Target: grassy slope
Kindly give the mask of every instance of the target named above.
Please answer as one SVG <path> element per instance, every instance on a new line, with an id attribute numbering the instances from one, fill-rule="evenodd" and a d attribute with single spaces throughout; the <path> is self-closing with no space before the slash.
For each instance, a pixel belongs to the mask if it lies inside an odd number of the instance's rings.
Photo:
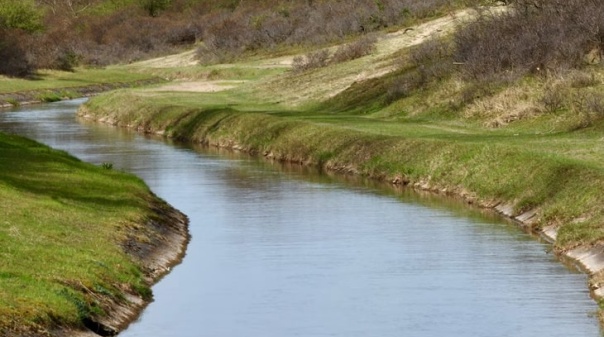
<path id="1" fill-rule="evenodd" d="M 47 331 L 49 327 L 80 327 L 83 318 L 101 315 L 111 301 L 121 301 L 124 292 L 146 297 L 150 294 L 141 265 L 125 253 L 121 245 L 137 231 L 136 240 L 149 240 L 154 235 L 140 226 L 152 215 L 150 205 L 157 202 L 143 182 L 134 176 L 84 163 L 62 152 L 53 150 L 41 144 L 18 137 L 0 134 L 0 248 L 0 335 L 7 336 Z"/>
<path id="2" fill-rule="evenodd" d="M 427 30 L 415 27 L 408 39 L 402 35 L 382 36 L 376 53 L 368 57 L 299 74 L 285 71 L 281 66 L 287 58 L 259 60 L 209 67 L 171 66 L 161 71 L 186 77 L 187 72 L 214 74 L 213 79 L 238 79 L 234 74 L 243 69 L 254 69 L 256 73 L 235 89 L 214 93 L 192 93 L 155 90 L 125 90 L 93 99 L 80 111 L 88 117 L 190 140 L 237 148 L 275 158 L 305 163 L 343 172 L 368 175 L 376 178 L 464 196 L 467 200 L 491 207 L 500 203 L 512 205 L 514 216 L 532 210 L 538 213 L 533 225 L 536 230 L 551 225 L 559 230 L 555 247 L 561 251 L 602 241 L 604 237 L 604 193 L 604 147 L 601 136 L 604 125 L 601 117 L 574 107 L 561 106 L 551 110 L 542 102 L 550 87 L 562 88 L 563 95 L 571 99 L 604 89 L 604 71 L 598 66 L 584 70 L 595 80 L 582 85 L 571 77 L 551 78 L 537 77 L 524 79 L 510 87 L 476 88 L 476 84 L 462 82 L 453 75 L 410 92 L 408 96 L 392 101 L 388 99 L 387 92 L 395 77 L 413 69 L 395 67 L 393 62 L 416 42 L 411 40 Z M 159 72 L 158 68 L 138 71 Z"/>
<path id="3" fill-rule="evenodd" d="M 56 89 L 110 83 L 125 83 L 148 79 L 151 77 L 147 75 L 127 72 L 119 68 L 97 69 L 88 69 L 82 68 L 73 72 L 69 72 L 45 70 L 39 72 L 34 79 L 24 79 L 0 77 L 0 93 L 8 93 L 33 90 Z"/>
<path id="4" fill-rule="evenodd" d="M 23 79 L 0 76 L 0 107 L 23 104 L 22 103 L 55 101 L 67 98 L 75 98 L 120 87 L 127 87 L 151 83 L 156 83 L 161 81 L 159 77 L 148 74 L 138 73 L 126 70 L 122 67 L 111 67 L 104 69 L 94 69 L 80 68 L 73 72 L 47 70 L 39 71 L 33 79 Z"/>
<path id="5" fill-rule="evenodd" d="M 599 191 L 604 187 L 604 173 L 597 159 L 600 136 L 591 132 L 547 135 L 537 135 L 510 130 L 488 131 L 459 125 L 450 121 L 440 123 L 421 121 L 399 122 L 354 115 L 336 115 L 286 110 L 278 105 L 247 100 L 244 93 L 196 94 L 177 93 L 163 94 L 130 91 L 116 93 L 92 100 L 83 111 L 105 119 L 108 115 L 113 120 L 150 131 L 162 131 L 174 137 L 227 146 L 237 144 L 250 151 L 282 159 L 322 165 L 327 168 L 368 175 L 391 181 L 397 179 L 421 183 L 432 188 L 466 194 L 472 199 L 482 201 L 485 205 L 503 201 L 514 202 L 516 215 L 535 208 L 540 208 L 540 221 L 536 225 L 568 225 L 576 219 L 583 218 L 580 223 L 562 227 L 557 244 L 561 249 L 601 239 L 604 234 L 600 226 L 603 215 L 600 206 L 604 200 Z M 125 101 L 132 103 L 127 106 L 117 102 Z"/>

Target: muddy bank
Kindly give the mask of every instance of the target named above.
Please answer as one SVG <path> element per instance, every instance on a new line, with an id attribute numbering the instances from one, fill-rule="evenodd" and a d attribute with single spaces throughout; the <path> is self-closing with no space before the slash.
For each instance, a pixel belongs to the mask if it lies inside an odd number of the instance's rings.
<path id="1" fill-rule="evenodd" d="M 156 199 L 151 202 L 152 215 L 148 217 L 144 227 L 151 239 L 150 241 L 140 241 L 136 239 L 137 233 L 133 231 L 127 241 L 122 244 L 124 251 L 140 264 L 144 272 L 145 280 L 149 287 L 156 283 L 183 259 L 190 236 L 188 229 L 188 218 L 183 214 L 158 198 L 154 197 Z M 105 315 L 101 317 L 96 316 L 88 317 L 83 320 L 84 327 L 80 328 L 66 327 L 57 329 L 51 332 L 52 336 L 61 337 L 85 337 L 114 336 L 127 328 L 129 324 L 138 318 L 146 306 L 153 301 L 151 297 L 144 298 L 127 289 L 123 289 L 122 298 L 119 302 L 109 299 L 102 299 L 101 302 Z"/>
<path id="2" fill-rule="evenodd" d="M 144 226 L 145 230 L 150 234 L 151 240 L 143 242 L 137 240 L 134 232 L 122 246 L 125 252 L 140 264 L 144 272 L 145 280 L 149 286 L 154 285 L 176 265 L 182 261 L 190 238 L 188 227 L 189 221 L 185 215 L 156 197 L 151 203 L 152 215 L 148 217 Z M 48 328 L 47 332 L 54 337 L 84 337 L 115 336 L 127 328 L 129 324 L 136 320 L 145 308 L 154 299 L 150 298 L 143 298 L 131 289 L 123 289 L 119 302 L 110 298 L 98 298 L 105 313 L 104 317 L 92 316 L 84 318 L 82 327 L 68 327 Z M 86 288 L 81 291 L 91 291 Z"/>
<path id="3" fill-rule="evenodd" d="M 48 89 L 31 90 L 8 93 L 0 93 L 0 109 L 7 109 L 18 106 L 36 104 L 55 101 L 86 97 L 90 97 L 100 93 L 116 89 L 137 87 L 160 83 L 165 81 L 159 78 L 154 78 L 150 79 L 130 82 L 101 83 L 83 86 Z"/>

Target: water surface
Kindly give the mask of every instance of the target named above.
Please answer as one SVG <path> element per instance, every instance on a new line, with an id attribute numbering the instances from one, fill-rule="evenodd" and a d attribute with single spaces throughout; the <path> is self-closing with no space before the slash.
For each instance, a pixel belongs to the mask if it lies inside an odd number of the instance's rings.
<path id="1" fill-rule="evenodd" d="M 190 217 L 192 237 L 185 261 L 154 288 L 155 298 L 140 320 L 119 336 L 134 337 L 196 337 L 381 336 L 515 336 L 600 336 L 597 320 L 593 315 L 598 308 L 587 292 L 586 276 L 569 269 L 547 253 L 548 247 L 525 234 L 512 224 L 479 213 L 454 202 L 376 187 L 367 182 L 353 183 L 240 156 L 199 149 L 146 138 L 126 130 L 77 121 L 73 114 L 81 100 L 28 108 L 18 111 L 0 113 L 0 129 L 33 138 L 93 163 L 112 162 L 115 169 L 127 170 L 141 176 L 153 191 Z"/>

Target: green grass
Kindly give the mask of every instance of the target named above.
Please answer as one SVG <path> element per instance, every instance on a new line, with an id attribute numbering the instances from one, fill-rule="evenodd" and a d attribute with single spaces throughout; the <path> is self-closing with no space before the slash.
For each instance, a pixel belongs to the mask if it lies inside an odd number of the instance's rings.
<path id="1" fill-rule="evenodd" d="M 45 90 L 79 87 L 101 84 L 124 83 L 151 79 L 150 75 L 126 71 L 122 68 L 118 67 L 104 69 L 96 69 L 80 68 L 73 72 L 68 72 L 49 70 L 42 70 L 32 79 L 23 79 L 3 77 L 0 76 L 0 94 L 37 90 Z"/>
<path id="2" fill-rule="evenodd" d="M 599 192 L 604 186 L 604 146 L 601 141 L 601 123 L 597 120 L 586 128 L 572 131 L 580 116 L 570 111 L 555 113 L 539 113 L 500 128 L 485 127 L 490 120 L 501 117 L 485 110 L 512 95 L 511 101 L 526 101 L 536 107 L 546 85 L 539 79 L 529 79 L 518 84 L 520 89 L 508 94 L 506 85 L 481 89 L 479 99 L 462 101 L 464 93 L 471 84 L 458 85 L 450 75 L 439 82 L 429 82 L 401 98 L 389 100 L 386 94 L 393 79 L 415 69 L 404 67 L 373 78 L 358 79 L 365 69 L 379 70 L 389 66 L 391 54 L 377 55 L 297 74 L 279 68 L 272 71 L 263 70 L 251 76 L 240 69 L 254 69 L 255 65 L 272 63 L 254 59 L 236 64 L 213 66 L 230 80 L 245 79 L 243 83 L 231 90 L 209 93 L 190 93 L 140 89 L 123 90 L 92 99 L 81 111 L 93 118 L 110 118 L 120 123 L 176 138 L 224 146 L 236 145 L 254 153 L 265 154 L 276 158 L 320 166 L 327 169 L 364 175 L 388 181 L 397 179 L 419 184 L 434 190 L 443 190 L 464 195 L 474 202 L 490 205 L 501 202 L 513 203 L 516 214 L 538 208 L 540 216 L 535 228 L 552 225 L 561 227 L 556 248 L 563 250 L 604 239 L 604 230 L 597 229 L 604 220 L 604 213 L 600 206 L 604 201 Z M 185 67 L 177 70 L 186 73 Z"/>
<path id="3" fill-rule="evenodd" d="M 81 326 L 83 318 L 93 314 L 102 314 L 109 298 L 120 302 L 122 292 L 138 289 L 146 295 L 146 283 L 139 265 L 122 250 L 121 245 L 131 233 L 131 228 L 138 228 L 150 214 L 151 193 L 142 181 L 130 175 L 84 163 L 64 153 L 26 139 L 0 133 L 0 234 L 0 335 L 12 335 L 24 332 L 41 331 L 54 326 Z M 148 235 L 142 229 L 141 237 Z"/>

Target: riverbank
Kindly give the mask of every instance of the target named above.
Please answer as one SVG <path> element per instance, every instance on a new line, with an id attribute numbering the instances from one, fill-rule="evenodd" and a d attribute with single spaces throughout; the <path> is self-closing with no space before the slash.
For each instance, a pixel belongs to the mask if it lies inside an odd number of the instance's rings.
<path id="1" fill-rule="evenodd" d="M 441 135 L 391 136 L 356 130 L 349 124 L 337 126 L 262 113 L 253 113 L 224 109 L 187 108 L 157 102 L 132 93 L 115 93 L 92 101 L 80 109 L 80 116 L 86 118 L 188 141 L 259 155 L 269 159 L 315 166 L 342 174 L 362 175 L 388 183 L 465 199 L 467 203 L 492 210 L 516 221 L 528 231 L 540 233 L 552 243 L 556 252 L 577 262 L 590 277 L 590 289 L 597 300 L 602 299 L 601 278 L 603 269 L 600 224 L 602 197 L 599 192 L 603 187 L 604 175 L 599 168 L 577 161 L 555 157 L 548 153 L 540 153 L 532 148 L 497 144 L 490 141 L 476 142 L 470 141 L 452 142 Z"/>
<path id="2" fill-rule="evenodd" d="M 104 92 L 120 88 L 127 88 L 145 86 L 164 82 L 162 78 L 151 75 L 134 73 L 117 67 L 108 69 L 78 69 L 72 72 L 47 70 L 41 71 L 31 79 L 8 78 L 0 76 L 0 109 L 6 109 L 26 105 L 92 96 Z"/>
<path id="3" fill-rule="evenodd" d="M 444 36 L 462 21 L 469 20 L 471 11 L 461 12 L 407 29 L 378 36 L 374 53 L 361 58 L 304 71 L 291 70 L 294 55 L 276 58 L 242 60 L 238 63 L 195 67 L 173 62 L 162 73 L 211 73 L 212 77 L 201 77 L 194 83 L 188 78 L 166 87 L 119 91 L 93 99 L 80 108 L 80 117 L 178 139 L 246 152 L 269 159 L 316 166 L 324 170 L 365 176 L 385 182 L 462 198 L 468 203 L 490 209 L 515 220 L 529 231 L 540 233 L 551 242 L 556 253 L 573 258 L 590 276 L 590 288 L 597 300 L 603 297 L 604 267 L 601 243 L 604 239 L 604 197 L 601 192 L 604 187 L 604 146 L 600 135 L 604 124 L 598 114 L 573 106 L 552 110 L 549 105 L 556 94 L 562 107 L 572 98 L 583 97 L 596 101 L 595 91 L 602 88 L 602 70 L 597 67 L 586 69 L 584 73 L 570 72 L 554 78 L 534 76 L 505 86 L 483 87 L 447 72 L 439 81 L 421 81 L 421 73 L 411 59 L 419 53 L 415 47 L 425 42 L 430 46 L 427 36 Z M 159 72 L 157 68 L 145 70 L 141 65 L 137 71 Z"/>
<path id="4" fill-rule="evenodd" d="M 141 180 L 131 175 L 111 169 L 109 162 L 100 167 L 85 163 L 66 154 L 30 140 L 0 133 L 0 194 L 2 198 L 0 230 L 1 261 L 0 284 L 0 336 L 64 336 L 111 335 L 124 329 L 152 299 L 151 286 L 182 259 L 189 238 L 187 217 L 154 195 Z"/>

